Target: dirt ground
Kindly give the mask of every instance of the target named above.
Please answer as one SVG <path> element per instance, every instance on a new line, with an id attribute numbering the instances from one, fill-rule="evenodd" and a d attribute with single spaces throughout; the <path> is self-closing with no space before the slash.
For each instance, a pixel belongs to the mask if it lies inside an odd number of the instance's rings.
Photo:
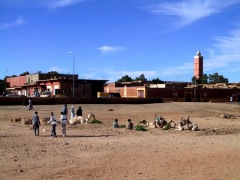
<path id="1" fill-rule="evenodd" d="M 51 125 L 44 125 L 40 126 L 40 136 L 35 137 L 30 125 L 25 125 L 20 122 L 11 122 L 10 120 L 18 117 L 31 119 L 35 111 L 24 111 L 21 106 L 0 106 L 0 180 L 23 179 L 77 179 L 86 180 L 95 179 L 118 180 L 127 179 L 131 180 L 140 179 L 144 180 L 173 179 L 223 179 L 240 180 L 240 106 L 234 103 L 190 103 L 172 102 L 167 103 L 135 105 L 113 104 L 81 104 L 84 118 L 90 113 L 95 113 L 96 119 L 104 122 L 101 124 L 95 124 L 71 125 L 67 126 L 67 137 L 62 137 L 61 130 L 61 125 L 57 125 L 57 133 L 58 137 L 54 138 L 50 136 Z M 125 125 L 129 117 L 136 126 L 140 120 L 145 119 L 150 122 L 154 120 L 154 114 L 161 115 L 167 120 L 173 119 L 178 124 L 181 117 L 187 118 L 189 115 L 191 121 L 198 124 L 200 131 L 191 131 L 163 130 L 159 128 L 147 128 L 148 131 L 137 131 L 133 130 L 129 131 L 122 128 L 112 128 L 112 123 L 116 117 L 119 121 L 119 125 Z M 40 119 L 44 117 L 49 117 L 52 110 L 58 119 L 63 105 L 39 105 L 34 107 L 39 113 Z M 81 105 L 75 104 L 75 110 Z M 226 118 L 220 117 L 221 114 L 225 114 Z M 71 103 L 67 106 L 70 110 Z"/>

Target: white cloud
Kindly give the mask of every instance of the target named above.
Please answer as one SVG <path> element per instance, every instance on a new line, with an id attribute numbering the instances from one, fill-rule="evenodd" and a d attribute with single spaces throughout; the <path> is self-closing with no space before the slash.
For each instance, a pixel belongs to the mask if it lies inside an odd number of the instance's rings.
<path id="1" fill-rule="evenodd" d="M 126 50 L 128 48 L 124 47 L 116 46 L 117 47 L 107 46 L 103 46 L 96 49 L 100 50 L 102 54 L 107 54 L 119 52 Z"/>
<path id="2" fill-rule="evenodd" d="M 3 2 L 0 0 L 0 6 L 10 6 L 20 8 L 24 7 L 25 8 L 49 8 L 54 9 L 61 8 L 72 5 L 77 4 L 88 0 L 13 0 L 3 1 Z"/>
<path id="3" fill-rule="evenodd" d="M 0 30 L 4 30 L 9 29 L 15 27 L 21 26 L 25 24 L 26 22 L 26 21 L 23 17 L 19 16 L 21 17 L 17 17 L 19 18 L 17 19 L 16 20 L 12 22 L 4 23 L 0 24 Z"/>
<path id="4" fill-rule="evenodd" d="M 111 70 L 106 71 L 110 81 L 115 81 L 119 79 L 123 76 L 127 75 L 133 79 L 136 79 L 134 78 L 138 77 L 142 74 L 144 74 L 145 78 L 148 78 L 146 79 L 150 80 L 158 75 L 158 72 L 153 70 L 149 71 L 145 70 L 143 71 L 137 70 L 133 71 L 129 70 L 125 71 L 127 70 L 119 70 L 109 69 Z"/>
<path id="5" fill-rule="evenodd" d="M 228 79 L 234 72 L 239 78 L 240 76 L 240 28 L 236 28 L 236 29 L 223 36 L 214 37 L 215 42 L 211 48 L 200 50 L 204 58 L 204 74 L 212 74 L 216 72 L 223 75 Z M 194 66 L 193 58 L 194 54 L 193 54 L 191 59 L 187 59 L 188 63 L 181 64 L 177 66 L 166 67 L 159 69 L 145 70 L 145 71 L 126 69 L 128 70 L 119 69 L 116 67 L 92 67 L 87 69 L 83 72 L 81 71 L 79 76 L 83 78 L 90 79 L 105 79 L 110 81 L 108 82 L 114 82 L 122 77 L 122 76 L 127 75 L 134 79 L 142 74 L 144 74 L 147 79 L 150 80 L 154 78 L 159 78 L 162 80 L 171 80 L 186 81 L 190 81 L 193 76 L 194 72 L 193 70 Z M 100 48 L 97 48 L 107 52 L 111 51 L 115 47 L 104 46 Z"/>
<path id="6" fill-rule="evenodd" d="M 212 0 L 193 0 L 191 1 L 187 0 L 183 0 L 179 2 L 167 3 L 163 3 L 155 5 L 149 6 L 146 9 L 150 12 L 155 14 L 162 15 L 161 14 L 169 16 L 174 16 L 178 18 L 178 20 L 176 20 L 177 25 L 180 27 L 184 26 L 197 21 L 208 16 L 221 12 L 224 8 L 228 7 L 235 4 L 240 3 L 240 0 L 230 0 L 226 1 Z"/>
<path id="7" fill-rule="evenodd" d="M 116 67 L 105 66 L 103 67 L 97 67 L 99 68 L 93 67 L 85 69 L 85 71 L 80 73 L 81 78 L 88 79 L 101 79 L 110 80 L 107 82 L 114 82 L 121 78 L 123 76 L 127 75 L 134 79 L 142 74 L 144 74 L 146 78 L 150 80 L 154 78 L 158 77 L 158 72 L 154 70 L 143 71 L 137 70 L 126 70 L 116 69 Z"/>
<path id="8" fill-rule="evenodd" d="M 239 52 L 240 46 L 240 28 L 239 28 L 232 31 L 225 36 L 219 36 L 214 38 L 215 40 L 215 44 L 214 42 L 213 47 L 203 51 L 207 52 L 202 54 L 204 57 L 204 74 L 212 74 L 216 72 L 220 74 L 224 73 L 228 73 L 228 76 L 231 76 L 231 73 L 235 73 L 240 75 L 240 50 Z M 157 76 L 161 78 L 164 77 L 175 77 L 179 75 L 181 76 L 188 75 L 192 77 L 193 75 L 193 58 L 192 61 L 179 66 L 172 67 L 161 69 L 158 70 L 159 76 Z"/>
<path id="9" fill-rule="evenodd" d="M 214 47 L 209 50 L 211 52 L 204 63 L 204 67 L 208 70 L 210 70 L 220 68 L 231 68 L 235 69 L 240 66 L 240 50 L 239 52 L 240 46 L 240 28 L 239 28 L 230 32 L 228 35 L 224 36 L 215 37 L 216 43 L 212 46 Z"/>
<path id="10" fill-rule="evenodd" d="M 50 7 L 55 9 L 56 8 L 60 8 L 72 5 L 77 4 L 86 0 L 53 0 L 55 1 L 51 2 Z"/>
<path id="11" fill-rule="evenodd" d="M 62 67 L 52 67 L 48 70 L 50 71 L 48 72 L 55 71 L 59 73 L 70 73 L 71 74 L 72 72 L 73 71 L 69 72 L 70 71 L 66 68 Z"/>
<path id="12" fill-rule="evenodd" d="M 193 75 L 193 59 L 191 63 L 185 63 L 185 64 L 173 67 L 159 69 L 158 72 L 158 73 L 160 76 L 161 77 L 175 77 L 179 75 L 182 75 L 192 73 Z"/>

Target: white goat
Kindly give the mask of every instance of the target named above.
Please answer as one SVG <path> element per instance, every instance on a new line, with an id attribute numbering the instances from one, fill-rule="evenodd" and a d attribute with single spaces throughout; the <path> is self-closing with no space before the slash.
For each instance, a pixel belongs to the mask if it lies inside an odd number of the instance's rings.
<path id="1" fill-rule="evenodd" d="M 189 119 L 189 115 L 187 120 L 184 120 L 182 117 L 181 120 L 176 130 L 187 130 L 198 131 L 199 129 L 198 130 L 198 125 L 194 123 L 192 123 Z"/>
<path id="2" fill-rule="evenodd" d="M 90 119 L 93 118 L 94 121 L 95 119 L 96 121 L 95 116 L 93 113 L 89 113 L 87 117 L 88 118 L 83 118 L 83 116 L 76 116 L 72 118 L 69 120 L 70 124 L 73 124 L 71 125 L 76 124 L 83 124 L 85 121 L 86 125 Z"/>

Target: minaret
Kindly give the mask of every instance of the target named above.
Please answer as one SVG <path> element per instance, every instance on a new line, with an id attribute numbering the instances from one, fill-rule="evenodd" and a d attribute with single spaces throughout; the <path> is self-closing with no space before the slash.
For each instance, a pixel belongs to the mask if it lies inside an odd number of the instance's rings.
<path id="1" fill-rule="evenodd" d="M 199 51 L 197 51 L 196 55 L 194 57 L 194 77 L 196 77 L 196 79 L 202 78 L 203 74 L 203 56 L 201 56 L 201 52 Z"/>

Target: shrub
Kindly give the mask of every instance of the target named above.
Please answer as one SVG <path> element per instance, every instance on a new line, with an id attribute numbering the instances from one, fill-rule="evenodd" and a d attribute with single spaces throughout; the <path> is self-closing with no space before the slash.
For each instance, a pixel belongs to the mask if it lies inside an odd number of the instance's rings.
<path id="1" fill-rule="evenodd" d="M 102 124 L 102 122 L 98 120 L 92 120 L 92 121 L 88 123 L 90 124 Z"/>
<path id="2" fill-rule="evenodd" d="M 146 129 L 142 126 L 140 126 L 138 125 L 133 128 L 137 131 L 147 131 L 147 129 Z"/>

